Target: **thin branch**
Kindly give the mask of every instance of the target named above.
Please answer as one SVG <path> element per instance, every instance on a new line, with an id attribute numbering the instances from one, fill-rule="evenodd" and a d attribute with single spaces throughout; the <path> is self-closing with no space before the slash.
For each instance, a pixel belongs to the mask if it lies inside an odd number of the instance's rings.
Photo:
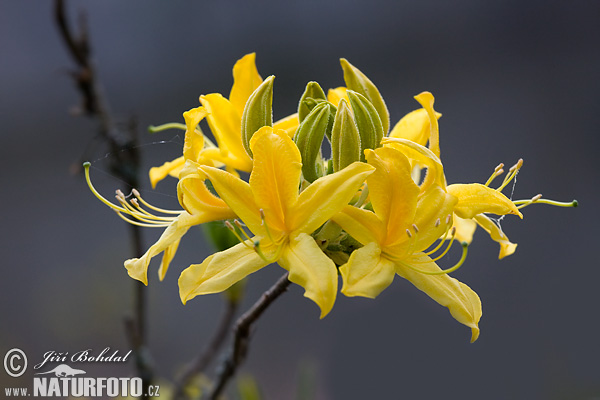
<path id="1" fill-rule="evenodd" d="M 102 95 L 90 56 L 89 38 L 85 16 L 81 13 L 79 24 L 79 35 L 75 34 L 70 27 L 65 11 L 64 0 L 54 0 L 54 17 L 62 38 L 78 68 L 71 74 L 82 96 L 82 110 L 89 117 L 97 119 L 99 124 L 99 136 L 107 145 L 112 155 L 110 167 L 111 171 L 132 188 L 138 188 L 139 155 L 136 144 L 137 140 L 137 128 L 133 123 L 128 130 L 127 134 L 122 133 L 116 126 L 110 112 L 109 104 Z M 146 294 L 143 284 L 134 280 L 134 318 L 126 318 L 125 325 L 129 340 L 135 351 L 136 367 L 144 385 L 146 389 L 152 382 L 153 373 L 146 345 Z M 136 257 L 142 254 L 142 245 L 141 230 L 135 226 L 131 226 L 132 250 Z M 143 398 L 148 398 L 145 393 Z"/>
<path id="2" fill-rule="evenodd" d="M 216 400 L 224 389 L 228 382 L 235 374 L 238 368 L 243 362 L 247 355 L 250 338 L 250 334 L 253 324 L 263 313 L 281 294 L 285 292 L 290 283 L 288 279 L 288 273 L 286 273 L 268 290 L 262 296 L 251 308 L 238 319 L 235 325 L 233 341 L 227 356 L 223 361 L 219 368 L 217 377 L 212 391 L 207 398 L 210 400 Z"/>
<path id="3" fill-rule="evenodd" d="M 208 345 L 198 357 L 187 365 L 175 385 L 175 392 L 174 399 L 179 400 L 185 399 L 185 388 L 193 377 L 203 372 L 214 358 L 226 339 L 228 332 L 233 322 L 238 306 L 239 302 L 227 298 L 225 311 L 222 316 L 218 327 Z"/>

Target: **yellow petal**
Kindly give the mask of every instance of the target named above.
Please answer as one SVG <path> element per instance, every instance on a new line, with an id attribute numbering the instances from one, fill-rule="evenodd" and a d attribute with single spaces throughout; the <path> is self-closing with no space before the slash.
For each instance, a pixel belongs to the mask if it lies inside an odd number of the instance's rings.
<path id="1" fill-rule="evenodd" d="M 453 217 L 453 226 L 456 230 L 455 238 L 460 242 L 465 242 L 471 244 L 475 230 L 477 225 L 475 221 L 471 219 L 465 219 L 461 218 L 454 214 Z M 450 239 L 451 236 L 449 232 L 446 239 Z"/>
<path id="2" fill-rule="evenodd" d="M 202 107 L 197 107 L 183 113 L 186 125 L 186 129 L 184 142 L 183 153 L 184 158 L 190 160 L 197 161 L 200 153 L 204 147 L 204 136 L 201 131 L 197 131 L 197 127 L 200 122 L 207 114 L 206 110 Z"/>
<path id="3" fill-rule="evenodd" d="M 325 255 L 317 245 L 313 238 L 304 233 L 298 235 L 290 238 L 289 246 L 284 249 L 281 257 L 278 262 L 283 268 L 289 271 L 289 280 L 303 287 L 305 290 L 304 296 L 314 301 L 321 309 L 320 319 L 327 315 L 333 307 L 336 298 L 337 288 L 337 270 L 334 263 Z"/>
<path id="4" fill-rule="evenodd" d="M 429 141 L 429 148 L 439 159 L 440 155 L 439 134 L 439 127 L 437 119 L 436 113 L 433 108 L 434 102 L 435 100 L 433 95 L 429 92 L 423 92 L 418 95 L 414 97 L 422 106 L 426 111 L 428 115 L 429 119 L 430 128 Z"/>
<path id="5" fill-rule="evenodd" d="M 331 217 L 331 220 L 339 225 L 350 235 L 362 244 L 365 245 L 371 242 L 375 242 L 379 244 L 383 243 L 386 236 L 386 225 L 373 212 L 348 205 L 343 208 L 342 211 Z"/>
<path id="6" fill-rule="evenodd" d="M 259 270 L 268 264 L 250 247 L 247 247 L 243 242 L 224 251 L 216 253 L 208 257 L 200 264 L 195 264 L 190 266 L 181 273 L 178 283 L 181 301 L 185 304 L 189 300 L 199 295 L 222 292 L 230 287 L 250 274 Z M 250 242 L 249 246 L 253 246 Z"/>
<path id="7" fill-rule="evenodd" d="M 237 158 L 245 161 L 247 167 L 243 170 L 250 170 L 252 166 L 252 162 L 245 150 L 242 143 L 241 134 L 241 116 L 230 102 L 218 93 L 200 96 L 200 101 L 208 113 L 207 118 L 208 123 L 222 153 L 226 156 L 230 151 Z"/>
<path id="8" fill-rule="evenodd" d="M 181 240 L 177 240 L 165 249 L 163 253 L 163 257 L 158 272 L 159 280 L 162 281 L 165 276 L 169 266 L 177 251 L 180 241 Z"/>
<path id="9" fill-rule="evenodd" d="M 500 247 L 499 260 L 505 257 L 513 254 L 516 250 L 517 244 L 511 242 L 498 225 L 493 222 L 490 218 L 482 214 L 474 216 L 474 219 L 482 228 L 488 232 L 493 240 L 499 243 Z"/>
<path id="10" fill-rule="evenodd" d="M 310 234 L 334 215 L 343 209 L 356 193 L 364 181 L 374 170 L 372 166 L 358 161 L 335 173 L 319 178 L 310 185 L 299 195 L 298 200 L 289 216 L 288 228 L 295 232 L 304 232 Z"/>
<path id="11" fill-rule="evenodd" d="M 261 236 L 265 236 L 265 232 L 263 227 L 259 209 L 255 201 L 250 185 L 228 172 L 208 166 L 200 166 L 200 168 L 206 175 L 221 198 L 231 209 L 248 227 L 254 234 Z"/>
<path id="12" fill-rule="evenodd" d="M 273 123 L 273 130 L 285 130 L 289 137 L 292 139 L 298 127 L 299 123 L 298 114 L 294 113 Z"/>
<path id="13" fill-rule="evenodd" d="M 370 243 L 353 252 L 350 257 L 347 263 L 341 266 L 340 270 L 343 280 L 343 286 L 341 292 L 345 295 L 351 297 L 358 296 L 374 298 L 390 285 L 395 275 L 395 268 L 393 262 L 381 257 L 381 250 L 376 243 Z"/>
<path id="14" fill-rule="evenodd" d="M 407 139 L 395 138 L 383 138 L 382 143 L 385 147 L 390 147 L 400 151 L 408 158 L 418 164 L 428 168 L 428 172 L 421 186 L 421 191 L 427 190 L 431 185 L 435 184 L 444 188 L 446 186 L 442 163 L 439 158 L 429 149 L 414 142 Z"/>
<path id="15" fill-rule="evenodd" d="M 256 53 L 251 53 L 246 55 L 236 62 L 233 68 L 234 83 L 230 93 L 229 99 L 241 118 L 245 106 L 248 99 L 257 87 L 263 82 L 257 70 L 255 62 Z"/>
<path id="16" fill-rule="evenodd" d="M 398 263 L 396 265 L 396 273 L 402 277 L 408 280 L 416 287 L 441 305 L 448 308 L 452 316 L 459 322 L 471 328 L 472 334 L 471 343 L 478 339 L 479 333 L 478 323 L 482 314 L 481 302 L 477 294 L 466 285 L 453 278 L 446 274 L 436 275 L 424 274 L 416 271 L 405 265 Z M 438 272 L 442 270 L 427 256 L 419 254 L 405 261 L 405 263 L 419 270 L 431 272 Z"/>
<path id="17" fill-rule="evenodd" d="M 475 215 L 483 213 L 491 213 L 499 215 L 514 214 L 522 218 L 524 218 L 513 202 L 506 197 L 503 193 L 478 183 L 471 184 L 458 184 L 448 185 L 447 191 L 458 198 L 458 202 L 455 208 L 455 212 L 459 217 L 467 219 L 473 218 Z"/>
<path id="18" fill-rule="evenodd" d="M 166 162 L 160 167 L 152 167 L 149 172 L 149 176 L 153 190 L 155 188 L 157 183 L 162 180 L 168 175 L 170 175 L 174 177 L 178 176 L 185 162 L 185 158 L 182 156 L 172 161 Z"/>
<path id="19" fill-rule="evenodd" d="M 140 281 L 146 285 L 148 284 L 147 275 L 147 269 L 151 259 L 180 240 L 182 236 L 186 233 L 191 226 L 206 222 L 207 215 L 191 215 L 184 211 L 167 227 L 157 242 L 149 248 L 145 254 L 139 258 L 130 259 L 125 261 L 124 265 L 128 272 L 129 276 Z M 171 247 L 167 260 L 173 257 L 176 247 Z"/>
<path id="20" fill-rule="evenodd" d="M 331 103 L 337 107 L 340 101 L 343 99 L 349 104 L 350 104 L 349 100 L 346 93 L 346 87 L 337 87 L 339 88 L 329 89 L 327 95 L 327 100 Z"/>
<path id="21" fill-rule="evenodd" d="M 447 217 L 452 215 L 457 201 L 456 197 L 446 192 L 438 186 L 432 186 L 429 190 L 421 195 L 418 200 L 416 217 L 414 222 L 419 229 L 416 247 L 416 252 L 427 248 L 445 232 L 447 227 L 445 223 Z M 440 222 L 436 228 L 438 218 Z"/>
<path id="22" fill-rule="evenodd" d="M 198 161 L 199 163 L 219 168 L 224 166 L 228 169 L 233 169 L 246 172 L 251 172 L 252 163 L 248 164 L 247 159 L 240 159 L 230 152 L 225 153 L 218 148 L 207 148 L 202 151 L 201 156 Z"/>
<path id="23" fill-rule="evenodd" d="M 387 235 L 386 242 L 392 243 L 397 242 L 400 236 L 406 238 L 406 230 L 414 221 L 417 205 L 417 199 L 420 189 L 414 182 L 411 175 L 412 169 L 408 159 L 400 152 L 391 148 L 379 148 L 373 151 L 368 148 L 365 152 L 367 160 L 377 170 L 367 178 L 370 198 L 375 213 L 387 226 Z"/>
<path id="24" fill-rule="evenodd" d="M 250 144 L 254 157 L 253 169 L 249 181 L 257 207 L 263 209 L 265 214 L 267 223 L 281 231 L 288 231 L 286 218 L 291 217 L 293 208 L 297 201 L 301 171 L 301 156 L 297 147 L 290 137 L 283 131 L 275 131 L 270 127 L 263 127 L 256 132 L 251 139 Z"/>
<path id="25" fill-rule="evenodd" d="M 426 109 L 422 108 L 413 111 L 404 116 L 394 127 L 388 137 L 408 139 L 425 147 L 429 139 L 430 131 L 430 122 Z M 438 120 L 441 116 L 440 113 L 436 113 L 436 117 Z"/>

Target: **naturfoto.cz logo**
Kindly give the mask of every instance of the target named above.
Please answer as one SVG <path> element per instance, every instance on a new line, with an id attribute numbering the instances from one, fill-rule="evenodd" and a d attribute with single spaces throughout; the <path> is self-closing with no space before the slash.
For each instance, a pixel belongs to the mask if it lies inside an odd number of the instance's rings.
<path id="1" fill-rule="evenodd" d="M 42 397 L 140 397 L 144 395 L 151 397 L 160 397 L 159 386 L 150 386 L 145 390 L 142 379 L 138 377 L 88 377 L 85 370 L 72 367 L 65 362 L 78 363 L 121 363 L 126 362 L 131 353 L 131 350 L 122 357 L 117 350 L 113 352 L 108 347 L 95 355 L 91 349 L 76 352 L 71 355 L 67 352 L 61 352 L 51 351 L 44 353 L 42 362 L 34 365 L 33 370 L 40 370 L 44 366 L 51 369 L 40 372 L 36 372 L 33 378 L 33 389 L 31 393 L 28 388 L 4 388 L 6 397 L 24 397 L 29 396 Z M 24 374 L 27 368 L 27 357 L 23 351 L 15 348 L 8 351 L 4 358 L 5 371 L 12 377 L 18 377 Z M 62 363 L 50 368 L 52 364 L 58 362 Z"/>

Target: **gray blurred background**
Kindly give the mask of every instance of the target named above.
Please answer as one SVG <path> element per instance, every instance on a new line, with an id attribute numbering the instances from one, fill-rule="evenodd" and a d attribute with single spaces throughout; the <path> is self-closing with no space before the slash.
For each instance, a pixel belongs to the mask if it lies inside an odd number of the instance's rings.
<path id="1" fill-rule="evenodd" d="M 293 113 L 307 80 L 316 80 L 326 89 L 344 84 L 338 58 L 345 57 L 376 82 L 389 107 L 393 123 L 419 105 L 411 97 L 426 89 L 434 93 L 440 113 L 442 157 L 449 182 L 484 182 L 499 161 L 511 165 L 521 156 L 525 161 L 513 197 L 527 198 L 538 193 L 557 200 L 580 200 L 578 209 L 560 209 L 542 205 L 526 208 L 524 221 L 507 216 L 502 227 L 519 247 L 516 254 L 498 262 L 496 244 L 479 229 L 466 264 L 453 275 L 471 286 L 481 297 L 484 309 L 479 340 L 470 345 L 468 329 L 454 321 L 447 312 L 399 277 L 377 300 L 339 298 L 331 314 L 321 321 L 317 308 L 296 285 L 278 300 L 259 322 L 243 372 L 254 375 L 267 399 L 292 399 L 300 371 L 307 365 L 315 371 L 318 399 L 600 399 L 600 325 L 598 318 L 600 269 L 598 262 L 600 171 L 597 165 L 600 52 L 600 3 L 596 1 L 419 1 L 313 1 L 291 2 L 263 1 L 140 1 L 67 2 L 70 17 L 83 10 L 87 13 L 94 61 L 106 96 L 120 122 L 133 116 L 139 121 L 144 169 L 179 156 L 183 134 L 173 131 L 150 135 L 145 126 L 182 120 L 182 112 L 198 105 L 198 95 L 214 92 L 230 93 L 232 64 L 244 54 L 255 51 L 261 76 L 275 75 L 275 119 Z M 90 194 L 82 177 L 69 172 L 84 157 L 93 162 L 92 177 L 98 189 L 108 197 L 117 188 L 130 191 L 109 173 L 107 150 L 96 142 L 97 122 L 68 114 L 81 98 L 67 72 L 74 66 L 53 22 L 51 1 L 1 1 L 0 6 L 0 146 L 2 201 L 2 254 L 0 286 L 0 356 L 13 347 L 23 348 L 34 362 L 45 352 L 110 348 L 128 350 L 122 320 L 131 310 L 131 281 L 121 263 L 132 256 L 127 226 Z M 209 255 L 200 229 L 193 229 L 185 238 L 164 282 L 157 282 L 157 259 L 149 269 L 149 343 L 158 374 L 169 379 L 206 343 L 224 306 L 219 295 L 196 298 L 184 307 L 179 300 L 177 282 L 179 271 Z M 255 274 L 249 283 L 245 309 L 284 272 L 275 264 Z M 176 209 L 175 178 L 161 183 L 153 192 L 146 177 L 141 185 L 147 200 Z M 19 379 L 10 378 L 0 369 L 0 387 L 31 384 L 31 371 Z M 145 247 L 157 240 L 161 230 L 144 230 Z M 114 371 L 123 376 L 134 371 L 131 363 Z M 441 265 L 452 266 L 457 256 L 445 259 Z M 97 375 L 108 374 L 98 365 Z"/>

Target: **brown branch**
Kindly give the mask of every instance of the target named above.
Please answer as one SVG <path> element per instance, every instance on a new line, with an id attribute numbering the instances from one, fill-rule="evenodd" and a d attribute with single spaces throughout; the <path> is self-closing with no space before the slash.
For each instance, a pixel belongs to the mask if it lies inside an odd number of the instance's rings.
<path id="1" fill-rule="evenodd" d="M 250 338 L 251 329 L 254 323 L 263 313 L 281 294 L 285 292 L 290 283 L 288 279 L 288 273 L 286 273 L 268 290 L 262 296 L 252 307 L 237 320 L 234 330 L 234 337 L 227 356 L 223 361 L 219 368 L 217 377 L 211 393 L 207 396 L 209 400 L 216 400 L 224 389 L 228 382 L 235 374 L 238 368 L 243 362 L 247 355 Z"/>
<path id="2" fill-rule="evenodd" d="M 99 136 L 107 145 L 111 153 L 110 168 L 113 173 L 131 188 L 138 188 L 139 155 L 137 149 L 137 128 L 132 124 L 125 135 L 116 127 L 107 102 L 102 95 L 91 59 L 91 52 L 85 14 L 80 15 L 80 33 L 76 36 L 70 27 L 65 11 L 64 0 L 54 0 L 54 17 L 62 38 L 68 50 L 78 67 L 71 74 L 82 97 L 82 110 L 89 117 L 97 119 L 99 124 Z M 135 351 L 136 367 L 139 375 L 142 379 L 144 388 L 148 387 L 152 382 L 153 373 L 146 345 L 146 301 L 144 285 L 138 281 L 134 281 L 134 318 L 126 318 L 125 325 L 129 340 Z M 142 254 L 142 244 L 141 231 L 138 227 L 131 225 L 132 250 L 135 256 Z M 143 399 L 147 398 L 145 393 Z"/>
<path id="3" fill-rule="evenodd" d="M 175 385 L 175 391 L 174 400 L 180 400 L 186 399 L 185 393 L 185 388 L 193 377 L 203 372 L 214 358 L 226 339 L 229 329 L 232 324 L 239 302 L 231 299 L 227 299 L 226 304 L 226 308 L 220 320 L 218 328 L 209 342 L 209 344 L 197 358 L 188 364 L 180 376 Z"/>

